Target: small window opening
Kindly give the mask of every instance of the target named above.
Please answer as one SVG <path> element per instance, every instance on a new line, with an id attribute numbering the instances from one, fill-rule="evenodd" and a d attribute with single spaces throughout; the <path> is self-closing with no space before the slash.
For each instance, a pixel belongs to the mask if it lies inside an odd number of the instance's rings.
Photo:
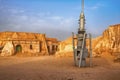
<path id="1" fill-rule="evenodd" d="M 30 49 L 33 49 L 33 47 L 34 46 L 30 45 Z"/>

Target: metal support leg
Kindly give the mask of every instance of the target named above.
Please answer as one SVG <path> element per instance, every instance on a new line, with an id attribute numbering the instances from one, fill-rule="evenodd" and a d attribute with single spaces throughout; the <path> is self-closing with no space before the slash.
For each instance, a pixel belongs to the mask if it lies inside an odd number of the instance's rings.
<path id="1" fill-rule="evenodd" d="M 92 40 L 92 36 L 89 32 L 89 45 L 90 57 L 90 67 L 92 67 L 92 42 L 91 38 Z"/>
<path id="2" fill-rule="evenodd" d="M 76 64 L 76 58 L 75 47 L 74 36 L 74 32 L 72 32 L 72 39 L 73 47 L 73 51 L 74 61 L 75 66 Z"/>

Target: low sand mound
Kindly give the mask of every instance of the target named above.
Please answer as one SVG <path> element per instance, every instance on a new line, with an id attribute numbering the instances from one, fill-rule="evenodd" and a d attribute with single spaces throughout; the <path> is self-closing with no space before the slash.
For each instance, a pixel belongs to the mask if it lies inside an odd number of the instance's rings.
<path id="1" fill-rule="evenodd" d="M 73 52 L 57 52 L 55 56 L 58 57 L 73 57 Z"/>

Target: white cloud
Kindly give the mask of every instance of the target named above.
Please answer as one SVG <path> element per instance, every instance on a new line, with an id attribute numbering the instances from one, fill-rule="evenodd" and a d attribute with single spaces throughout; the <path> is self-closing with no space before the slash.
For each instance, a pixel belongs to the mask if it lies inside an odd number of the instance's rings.
<path id="1" fill-rule="evenodd" d="M 62 16 L 57 15 L 57 17 L 55 14 L 55 16 L 49 13 L 43 13 L 43 12 L 38 14 L 32 15 L 27 15 L 25 11 L 26 10 L 17 9 L 13 9 L 9 8 L 4 12 L 6 13 L 10 14 L 8 15 L 10 16 L 6 15 L 7 16 L 4 20 L 1 18 L 1 22 L 2 21 L 4 22 L 3 25 L 1 23 L 0 26 L 1 26 L 3 27 L 0 27 L 0 31 L 1 30 L 9 31 L 7 30 L 14 31 L 18 31 L 33 32 L 45 33 L 51 37 L 56 37 L 60 39 L 64 39 L 69 36 L 70 36 L 73 29 L 71 28 L 73 27 L 75 22 L 74 18 L 70 17 L 67 18 Z M 3 14 L 2 15 L 1 14 L 0 17 L 3 17 L 2 16 L 3 15 L 5 14 Z"/>
<path id="2" fill-rule="evenodd" d="M 35 13 L 34 15 L 29 12 L 29 16 L 26 12 L 28 12 L 22 9 L 10 8 L 7 7 L 7 9 L 0 9 L 3 10 L 6 15 L 2 14 L 7 17 L 3 17 L 4 16 L 0 15 L 0 30 L 3 31 L 8 31 L 8 30 L 12 31 L 16 31 L 33 32 L 46 33 L 47 35 L 51 37 L 55 37 L 60 39 L 64 39 L 71 35 L 71 32 L 77 32 L 78 26 L 78 19 L 76 19 L 73 17 L 65 17 L 58 15 L 53 15 L 53 14 L 49 12 L 45 12 Z M 95 9 L 99 8 L 94 6 L 93 8 Z M 87 31 L 91 32 L 92 31 L 88 28 L 89 30 Z M 2 19 L 4 18 L 4 20 Z M 91 8 L 92 10 L 92 7 Z"/>
<path id="3" fill-rule="evenodd" d="M 49 12 L 40 12 L 35 14 L 37 15 L 35 16 L 42 17 L 46 17 L 51 15 L 51 13 Z"/>
<path id="4" fill-rule="evenodd" d="M 49 17 L 50 19 L 55 20 L 60 20 L 65 19 L 63 17 L 59 16 L 53 16 Z"/>
<path id="5" fill-rule="evenodd" d="M 32 15 L 27 15 L 26 11 L 21 9 L 15 9 L 7 8 L 10 10 L 7 10 L 4 12 L 10 14 L 5 16 L 8 16 L 6 17 L 5 18 L 1 15 L 0 16 L 0 21 L 3 21 L 1 22 L 0 23 L 0 30 L 3 31 L 15 31 L 32 32 L 45 33 L 49 36 L 47 37 L 55 37 L 59 39 L 65 39 L 70 36 L 71 36 L 71 32 L 77 32 L 78 26 L 78 19 L 76 19 L 73 17 L 65 17 L 57 15 L 54 15 L 49 12 L 42 12 Z M 96 33 L 94 32 L 98 30 L 94 30 L 92 29 L 91 31 L 91 28 L 87 28 L 88 30 L 88 32 L 94 33 Z M 4 18 L 4 20 L 2 19 Z"/>
<path id="6" fill-rule="evenodd" d="M 10 12 L 12 14 L 21 14 L 25 12 L 23 9 L 19 9 L 18 11 L 18 9 L 10 8 L 6 10 L 8 10 L 8 12 Z"/>
<path id="7" fill-rule="evenodd" d="M 99 8 L 99 6 L 93 6 L 89 9 L 95 10 Z"/>

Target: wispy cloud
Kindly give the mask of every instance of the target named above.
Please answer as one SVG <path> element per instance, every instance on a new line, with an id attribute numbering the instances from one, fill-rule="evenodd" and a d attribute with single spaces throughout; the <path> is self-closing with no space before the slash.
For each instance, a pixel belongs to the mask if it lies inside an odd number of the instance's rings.
<path id="1" fill-rule="evenodd" d="M 51 18 L 49 19 L 56 20 L 60 20 L 65 19 L 61 16 L 52 16 L 48 18 Z"/>
<path id="2" fill-rule="evenodd" d="M 85 5 L 85 10 L 97 10 L 105 6 L 104 4 L 99 2 L 100 3 L 93 4 L 89 6 L 87 5 Z M 72 8 L 76 10 L 81 10 L 81 6 L 80 5 L 78 6 Z"/>
<path id="3" fill-rule="evenodd" d="M 52 13 L 48 11 L 49 12 L 40 12 L 36 13 L 30 12 L 29 13 L 25 10 L 24 9 L 12 8 L 7 7 L 9 6 L 5 6 L 1 8 L 0 9 L 1 13 L 0 14 L 0 31 L 17 31 L 32 32 L 45 33 L 49 36 L 51 37 L 55 37 L 60 39 L 64 39 L 68 37 L 69 36 L 71 36 L 71 32 L 77 32 L 78 24 L 78 17 L 77 19 L 74 17 L 67 17 L 59 15 L 52 14 Z M 102 6 L 101 4 L 97 4 L 88 8 L 89 9 L 95 10 L 100 8 Z M 93 33 L 98 30 L 93 30 L 92 28 L 92 30 L 88 28 L 88 32 L 92 32 Z"/>
<path id="4" fill-rule="evenodd" d="M 96 3 L 96 4 L 88 7 L 87 5 L 87 9 L 94 10 L 96 10 L 102 7 L 103 7 L 105 6 L 101 3 Z"/>
<path id="5" fill-rule="evenodd" d="M 14 9 L 9 8 L 5 9 L 2 9 L 4 13 L 7 13 L 5 14 L 1 14 L 0 17 L 1 17 L 0 20 L 0 30 L 3 31 L 9 31 L 7 30 L 14 31 L 18 31 L 33 32 L 45 33 L 49 36 L 54 37 L 56 37 L 60 39 L 64 39 L 69 36 L 71 35 L 72 29 L 70 29 L 74 26 L 75 22 L 74 18 L 70 17 L 65 18 L 65 17 L 57 15 L 58 16 L 55 16 L 49 13 L 44 13 L 44 12 L 33 15 L 27 15 L 26 11 L 24 10 L 18 9 Z M 3 16 L 8 16 L 6 17 Z M 8 15 L 9 13 L 9 17 Z"/>
<path id="6" fill-rule="evenodd" d="M 11 8 L 7 10 L 9 11 L 7 12 L 11 12 L 13 14 L 17 14 L 24 13 L 24 10 L 20 9 L 22 10 L 19 9 L 19 10 Z"/>

